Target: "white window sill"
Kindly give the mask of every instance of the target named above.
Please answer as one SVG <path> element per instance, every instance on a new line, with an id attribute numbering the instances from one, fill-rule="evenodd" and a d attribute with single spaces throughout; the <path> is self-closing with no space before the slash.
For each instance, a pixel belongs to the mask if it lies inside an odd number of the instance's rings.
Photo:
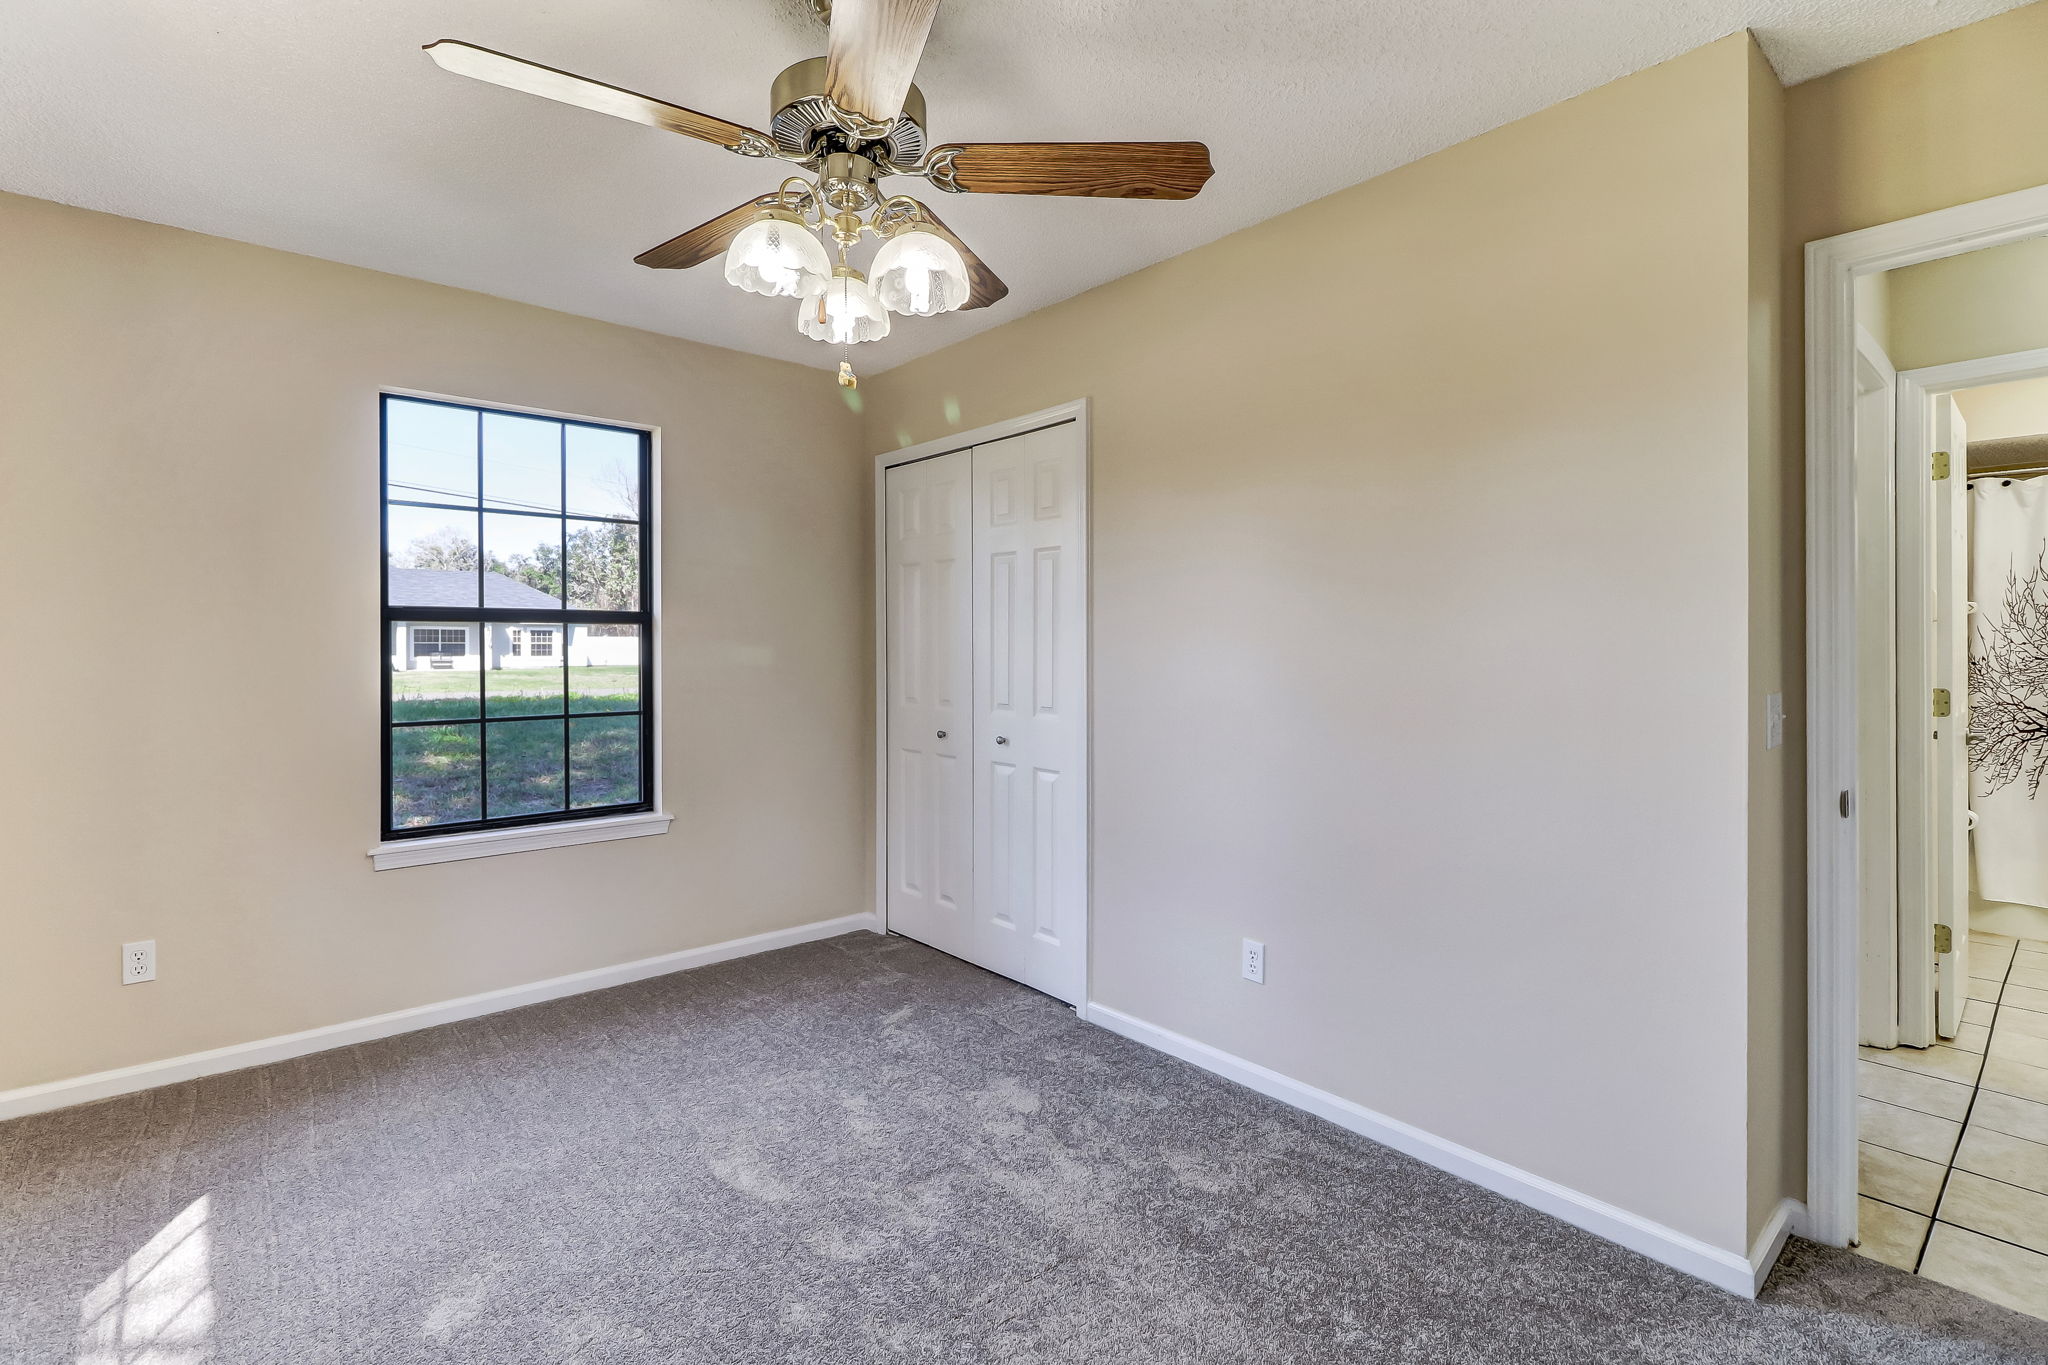
<path id="1" fill-rule="evenodd" d="M 666 833 L 674 817 L 657 811 L 614 817 L 383 842 L 368 850 L 375 871 Z"/>

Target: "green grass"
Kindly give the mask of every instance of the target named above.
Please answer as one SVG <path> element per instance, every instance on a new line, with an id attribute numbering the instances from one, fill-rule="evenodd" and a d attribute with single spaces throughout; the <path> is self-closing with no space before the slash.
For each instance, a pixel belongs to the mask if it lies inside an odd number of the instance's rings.
<path id="1" fill-rule="evenodd" d="M 484 674 L 490 724 L 487 738 L 480 733 L 476 671 L 458 670 L 393 674 L 394 720 L 457 720 L 469 723 L 396 727 L 391 731 L 393 827 L 433 826 L 482 819 L 482 790 L 487 781 L 491 818 L 640 801 L 639 716 L 571 716 L 565 756 L 562 723 L 544 720 L 501 722 L 501 716 L 562 715 L 562 671 L 555 669 L 498 670 Z M 609 666 L 569 669 L 569 697 L 573 712 L 637 707 L 638 668 Z M 488 774 L 481 760 L 487 742 Z"/>
<path id="2" fill-rule="evenodd" d="M 393 720 L 474 719 L 479 715 L 479 676 L 476 669 L 394 671 L 391 676 Z M 481 679 L 487 714 L 492 717 L 563 714 L 563 672 L 558 668 L 485 670 Z M 568 696 L 571 712 L 638 710 L 639 670 L 637 666 L 571 666 L 568 671 Z"/>

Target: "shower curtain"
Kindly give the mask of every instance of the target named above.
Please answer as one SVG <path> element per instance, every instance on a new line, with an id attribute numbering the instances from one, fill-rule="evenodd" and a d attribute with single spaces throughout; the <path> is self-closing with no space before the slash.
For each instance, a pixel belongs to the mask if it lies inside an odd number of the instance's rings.
<path id="1" fill-rule="evenodd" d="M 1969 484 L 1970 542 L 1970 718 L 1971 808 L 1977 819 L 1971 841 L 1978 895 L 1984 900 L 2048 907 L 2048 477 L 2025 479 L 1979 477 Z"/>

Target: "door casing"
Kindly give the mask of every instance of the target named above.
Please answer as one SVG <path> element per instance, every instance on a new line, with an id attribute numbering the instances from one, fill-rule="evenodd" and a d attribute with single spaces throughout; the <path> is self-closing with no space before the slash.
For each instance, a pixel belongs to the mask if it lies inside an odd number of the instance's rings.
<path id="1" fill-rule="evenodd" d="M 1813 1240 L 1844 1247 L 1857 1238 L 1857 1054 L 1862 888 L 1859 862 L 1865 821 L 1894 813 L 1866 813 L 1854 801 L 1865 760 L 1859 750 L 1858 514 L 1855 415 L 1857 396 L 1856 281 L 1860 277 L 2048 234 L 2048 186 L 2039 186 L 1811 242 L 1805 247 L 1806 441 L 1808 1019 L 1808 1171 L 1806 1209 L 1795 1230 Z M 1987 374 L 1967 377 L 1949 388 L 1994 382 Z M 2048 352 L 2038 352 L 2039 366 L 2032 374 L 2048 374 Z"/>
<path id="2" fill-rule="evenodd" d="M 872 906 L 879 932 L 888 931 L 888 689 L 887 472 L 891 468 L 957 452 L 976 446 L 1068 423 L 1076 425 L 1080 441 L 1077 539 L 1084 553 L 1081 604 L 1086 671 L 1080 700 L 1084 755 L 1080 768 L 1083 815 L 1080 856 L 1085 870 L 1076 914 L 1082 943 L 1082 986 L 1075 1012 L 1085 1020 L 1092 987 L 1092 667 L 1092 431 L 1089 399 L 1082 398 L 1018 417 L 875 456 L 873 478 L 873 508 L 875 708 L 873 739 L 875 763 Z"/>

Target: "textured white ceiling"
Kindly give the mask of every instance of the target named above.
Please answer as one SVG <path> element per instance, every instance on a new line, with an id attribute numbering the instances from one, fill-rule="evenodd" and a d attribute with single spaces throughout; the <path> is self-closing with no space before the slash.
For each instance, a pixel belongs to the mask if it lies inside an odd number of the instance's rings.
<path id="1" fill-rule="evenodd" d="M 764 127 L 770 78 L 787 63 L 823 53 L 823 29 L 799 0 L 0 0 L 0 188 L 452 285 L 670 334 L 827 367 L 838 353 L 794 333 L 794 305 L 730 289 L 715 266 L 661 273 L 633 265 L 634 254 L 775 184 L 779 170 L 688 139 L 443 73 L 419 47 L 452 36 Z M 1130 0 L 944 0 L 918 80 L 929 101 L 933 141 L 1202 139 L 1218 171 L 1200 198 L 1182 203 L 934 195 L 935 208 L 1012 287 L 1006 301 L 980 312 L 897 321 L 891 338 L 859 349 L 860 368 L 882 370 L 1746 27 L 1754 28 L 1783 79 L 1796 82 L 2015 6 L 2018 0 L 1189 0 L 1170 5 Z"/>

